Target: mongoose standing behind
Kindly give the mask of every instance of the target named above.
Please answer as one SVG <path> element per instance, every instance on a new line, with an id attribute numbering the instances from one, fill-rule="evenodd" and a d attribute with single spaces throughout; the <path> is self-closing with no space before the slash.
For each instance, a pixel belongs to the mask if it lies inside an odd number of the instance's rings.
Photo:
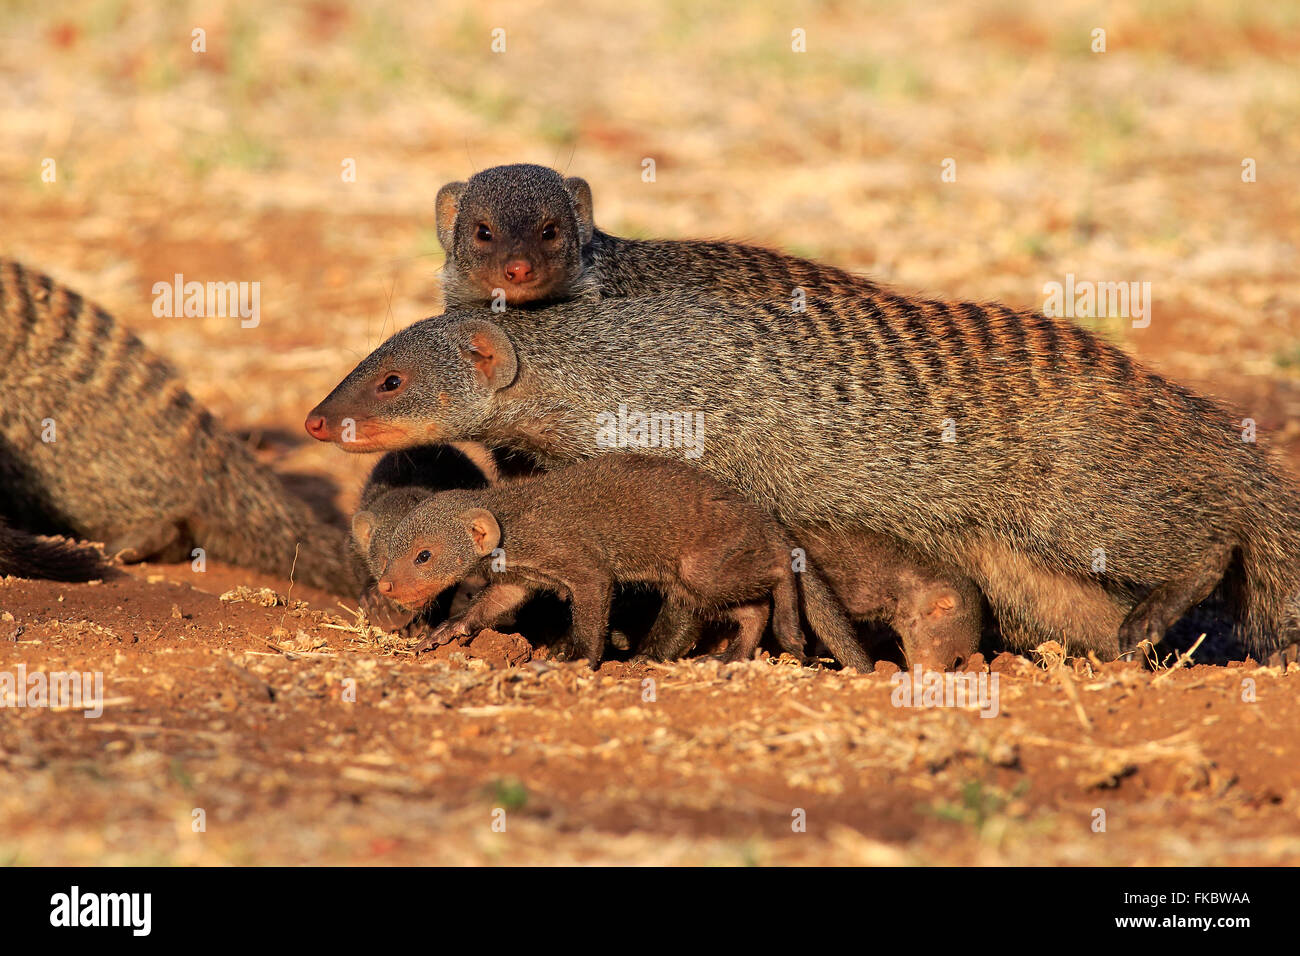
<path id="1" fill-rule="evenodd" d="M 584 180 L 528 163 L 491 168 L 441 188 L 435 201 L 437 233 L 446 254 L 441 283 L 448 308 L 493 304 L 528 307 L 580 296 L 644 296 L 687 286 L 733 297 L 733 301 L 790 306 L 794 295 L 791 269 L 801 261 L 768 250 L 717 242 L 620 239 L 595 228 L 591 188 Z M 890 624 L 900 636 L 911 666 L 945 667 L 974 653 L 980 638 L 982 604 L 973 582 L 950 569 L 911 559 L 887 536 L 834 535 L 839 554 L 828 554 L 824 538 L 821 557 L 840 568 L 829 580 L 842 599 L 872 608 L 854 617 Z M 681 638 L 689 643 L 698 631 L 685 628 Z M 803 529 L 794 528 L 795 538 L 803 543 Z M 852 277 L 835 272 L 836 283 Z M 821 281 L 828 272 L 816 266 Z"/>
<path id="2" fill-rule="evenodd" d="M 580 460 L 629 446 L 661 455 L 682 455 L 673 441 L 646 443 L 641 432 L 608 424 L 622 412 L 700 417 L 697 465 L 772 512 L 787 527 L 820 525 L 885 534 L 975 579 L 1014 646 L 1031 648 L 1048 639 L 1114 656 L 1168 626 L 1226 576 L 1228 603 L 1246 645 L 1255 651 L 1279 639 L 1289 599 L 1300 589 L 1300 516 L 1295 489 L 1259 445 L 1243 443 L 1230 412 L 1136 364 L 1120 350 L 1064 320 L 992 306 L 922 302 L 853 287 L 852 294 L 827 296 L 819 310 L 803 314 L 684 292 L 632 299 L 578 300 L 486 319 L 482 310 L 456 310 L 409 326 L 375 350 L 310 414 L 306 428 L 319 439 L 341 441 L 341 419 L 356 420 L 356 441 L 339 445 L 350 452 L 394 448 L 431 440 L 467 439 L 528 450 L 554 464 Z"/>
<path id="3" fill-rule="evenodd" d="M 799 615 L 799 594 L 810 626 L 843 664 L 869 672 L 871 663 L 825 582 L 811 565 L 798 575 L 792 570 L 793 541 L 769 514 L 694 467 L 660 457 L 615 454 L 483 490 L 442 492 L 417 507 L 394 531 L 379 591 L 412 608 L 476 571 L 492 567 L 492 585 L 475 598 L 465 616 L 445 629 L 448 637 L 486 627 L 538 589 L 558 590 L 572 601 L 573 642 L 595 669 L 603 657 L 614 587 L 619 583 L 646 583 L 661 589 L 667 599 L 701 615 L 722 614 L 734 620 L 740 631 L 726 654 L 731 661 L 751 658 L 770 619 L 779 646 L 802 659 L 805 650 Z"/>
<path id="4" fill-rule="evenodd" d="M 105 542 L 109 553 L 130 560 L 184 560 L 199 546 L 209 557 L 278 575 L 345 595 L 355 588 L 345 555 L 346 533 L 319 520 L 305 503 L 288 494 L 275 474 L 255 460 L 240 442 L 221 430 L 188 393 L 174 372 L 113 318 L 68 289 L 10 260 L 0 260 L 0 509 L 17 527 Z"/>

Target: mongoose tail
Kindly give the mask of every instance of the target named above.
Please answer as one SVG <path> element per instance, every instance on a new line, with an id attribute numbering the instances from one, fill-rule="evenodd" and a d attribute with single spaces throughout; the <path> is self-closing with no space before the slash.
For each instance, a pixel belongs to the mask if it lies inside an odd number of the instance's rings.
<path id="1" fill-rule="evenodd" d="M 319 519 L 305 502 L 289 494 L 276 474 L 258 462 L 243 444 L 224 431 L 188 392 L 174 370 L 108 314 L 68 288 L 9 259 L 0 261 L 0 509 L 26 528 L 107 543 L 109 553 L 130 560 L 189 560 L 195 548 L 203 548 L 207 556 L 348 596 L 355 589 L 345 556 L 345 532 Z"/>
<path id="2" fill-rule="evenodd" d="M 104 577 L 107 569 L 102 556 L 94 549 L 63 541 L 45 540 L 11 527 L 0 519 L 0 577 L 8 575 L 19 577 L 71 582 L 82 582 Z"/>

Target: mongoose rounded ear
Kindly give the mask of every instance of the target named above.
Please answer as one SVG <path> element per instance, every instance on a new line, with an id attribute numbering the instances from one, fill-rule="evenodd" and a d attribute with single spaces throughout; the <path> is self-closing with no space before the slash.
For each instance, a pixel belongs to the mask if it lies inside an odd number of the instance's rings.
<path id="1" fill-rule="evenodd" d="M 467 529 L 476 553 L 482 556 L 489 554 L 498 547 L 501 537 L 501 531 L 498 521 L 490 511 L 480 508 L 474 508 L 462 513 L 461 518 Z"/>
<path id="2" fill-rule="evenodd" d="M 463 358 L 473 366 L 479 384 L 489 391 L 494 392 L 511 384 L 515 379 L 518 369 L 515 351 L 508 337 L 500 327 L 485 320 L 469 319 L 456 324 L 452 330 L 453 340 L 457 345 Z"/>
<path id="3" fill-rule="evenodd" d="M 467 184 L 463 182 L 453 182 L 440 187 L 435 200 L 436 226 L 438 238 L 445 251 L 450 255 L 454 236 L 454 228 L 461 195 Z"/>
<path id="4" fill-rule="evenodd" d="M 363 551 L 368 551 L 374 531 L 376 522 L 374 513 L 362 511 L 355 514 L 352 521 L 352 532 L 355 539 Z"/>
<path id="5" fill-rule="evenodd" d="M 575 213 L 578 223 L 580 238 L 583 245 L 591 241 L 594 228 L 593 199 L 590 186 L 584 179 L 577 177 L 569 177 L 564 180 L 564 185 L 573 203 Z"/>

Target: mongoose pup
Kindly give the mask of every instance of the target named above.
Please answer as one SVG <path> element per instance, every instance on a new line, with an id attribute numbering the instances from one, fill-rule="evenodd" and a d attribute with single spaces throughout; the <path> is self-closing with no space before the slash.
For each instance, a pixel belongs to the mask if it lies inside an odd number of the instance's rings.
<path id="1" fill-rule="evenodd" d="M 474 599 L 464 617 L 445 630 L 447 638 L 486 627 L 537 589 L 556 590 L 571 601 L 574 643 L 595 669 L 603 657 L 615 584 L 650 584 L 663 592 L 666 599 L 702 616 L 724 615 L 736 623 L 739 632 L 726 653 L 729 660 L 752 657 L 769 621 L 782 649 L 804 658 L 799 595 L 810 626 L 841 663 L 869 672 L 871 663 L 825 582 L 811 565 L 798 574 L 791 568 L 795 543 L 770 515 L 693 466 L 661 457 L 613 454 L 480 491 L 444 491 L 420 505 L 397 526 L 390 543 L 390 559 L 379 583 L 380 592 L 412 608 L 476 571 L 490 571 L 491 586 Z"/>
<path id="2" fill-rule="evenodd" d="M 964 663 L 978 650 L 983 633 L 982 598 L 973 582 L 965 575 L 929 564 L 894 541 L 874 533 L 810 526 L 789 529 L 793 538 L 820 571 L 852 620 L 879 628 L 886 625 L 899 639 L 908 667 L 914 670 L 947 670 Z M 664 659 L 675 659 L 685 653 L 698 636 L 696 630 L 684 628 L 656 653 Z"/>
<path id="3" fill-rule="evenodd" d="M 377 592 L 375 585 L 388 560 L 388 543 L 393 530 L 410 511 L 437 492 L 450 489 L 476 489 L 485 487 L 498 478 L 496 465 L 487 449 L 469 442 L 440 445 L 424 445 L 385 454 L 372 470 L 362 490 L 359 507 L 352 520 L 352 555 L 357 579 L 361 587 L 359 600 L 371 621 L 390 630 L 414 627 L 415 631 L 440 623 L 446 616 L 446 608 L 436 607 L 417 612 L 404 609 Z"/>
<path id="4" fill-rule="evenodd" d="M 66 542 L 42 539 L 11 527 L 0 517 L 0 577 L 11 575 L 19 577 L 75 582 L 91 580 L 102 577 L 107 570 L 101 555 L 94 549 Z"/>
<path id="5" fill-rule="evenodd" d="M 940 566 L 951 566 L 975 580 L 1012 644 L 1031 648 L 1049 638 L 1111 656 L 1155 637 L 1225 578 L 1228 602 L 1246 645 L 1256 651 L 1278 639 L 1287 600 L 1300 589 L 1300 521 L 1295 488 L 1259 445 L 1242 441 L 1235 417 L 1221 406 L 1142 368 L 1117 348 L 1065 320 L 1006 308 L 905 298 L 829 271 L 827 282 L 810 283 L 808 312 L 683 290 L 651 297 L 573 301 L 486 318 L 482 309 L 451 311 L 401 330 L 359 364 L 307 418 L 308 432 L 338 443 L 344 416 L 355 420 L 357 441 L 340 444 L 349 452 L 396 448 L 433 440 L 469 439 L 523 449 L 557 465 L 631 447 L 656 454 L 682 456 L 683 422 L 695 422 L 691 461 L 791 526 L 824 525 L 888 535 Z M 665 425 L 655 441 L 646 421 Z"/>
<path id="6" fill-rule="evenodd" d="M 853 620 L 878 625 L 888 625 L 899 637 L 910 670 L 947 670 L 965 662 L 978 650 L 983 631 L 982 597 L 973 581 L 961 573 L 934 565 L 889 538 L 877 534 L 823 526 L 792 528 L 792 534 L 824 576 Z"/>
<path id="7" fill-rule="evenodd" d="M 602 232 L 594 224 L 592 192 L 586 181 L 538 165 L 518 164 L 491 168 L 441 188 L 435 202 L 437 233 L 446 254 L 441 280 L 448 307 L 502 303 L 519 308 L 581 296 L 649 296 L 687 285 L 757 303 L 791 302 L 790 270 L 802 262 L 779 253 L 734 244 L 704 241 L 626 240 Z M 911 662 L 924 646 L 944 649 L 923 659 L 929 664 L 952 651 L 955 659 L 970 655 L 979 639 L 980 600 L 977 587 L 950 568 L 937 568 L 929 561 L 908 562 L 906 550 L 880 534 L 859 542 L 849 534 L 839 534 L 835 541 L 842 550 L 831 585 L 874 610 L 861 618 L 890 624 L 899 634 Z M 923 615 L 882 612 L 929 602 L 938 594 L 959 604 L 936 611 L 937 621 Z M 679 639 L 690 643 L 699 633 L 684 622 L 678 622 Z M 747 277 L 737 284 L 733 261 Z M 903 593 L 903 582 L 912 582 L 915 591 Z"/>
<path id="8" fill-rule="evenodd" d="M 289 495 L 275 474 L 257 462 L 238 440 L 224 432 L 188 393 L 174 372 L 113 318 L 72 291 L 10 260 L 0 260 L 0 510 L 15 526 L 39 533 L 55 533 L 106 543 L 108 553 L 129 560 L 184 560 L 199 546 L 210 557 L 295 580 L 345 595 L 355 587 L 345 554 L 346 534 L 316 518 L 306 503 Z"/>

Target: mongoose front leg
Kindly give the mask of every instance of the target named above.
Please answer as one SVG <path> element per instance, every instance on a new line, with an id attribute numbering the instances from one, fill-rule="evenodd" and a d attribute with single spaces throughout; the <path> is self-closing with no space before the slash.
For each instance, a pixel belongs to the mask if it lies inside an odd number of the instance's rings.
<path id="1" fill-rule="evenodd" d="M 498 623 L 516 610 L 532 596 L 534 590 L 522 584 L 506 583 L 494 583 L 478 593 L 461 616 L 445 621 L 413 649 L 416 655 L 454 640 L 468 636 Z"/>
<path id="2" fill-rule="evenodd" d="M 798 588 L 792 572 L 783 568 L 782 572 L 772 588 L 772 613 L 771 618 L 774 637 L 781 648 L 801 662 L 806 661 L 806 642 L 800 623 Z"/>
<path id="3" fill-rule="evenodd" d="M 1181 577 L 1161 583 L 1131 610 L 1119 628 L 1119 649 L 1122 657 L 1127 660 L 1142 642 L 1148 642 L 1153 646 L 1159 643 L 1168 629 L 1193 607 L 1211 594 L 1222 579 L 1235 552 L 1235 544 L 1221 544 L 1205 554 Z"/>
<path id="4" fill-rule="evenodd" d="M 375 582 L 371 581 L 360 594 L 359 603 L 369 622 L 387 631 L 397 631 L 413 622 L 417 615 L 380 594 L 377 589 Z"/>

